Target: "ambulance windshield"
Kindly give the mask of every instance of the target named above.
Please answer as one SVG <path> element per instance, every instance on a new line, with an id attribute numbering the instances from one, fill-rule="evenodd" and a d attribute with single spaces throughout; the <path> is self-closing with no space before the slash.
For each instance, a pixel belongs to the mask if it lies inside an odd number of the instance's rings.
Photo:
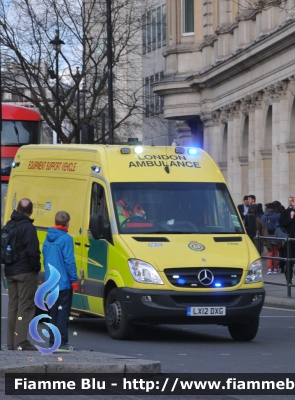
<path id="1" fill-rule="evenodd" d="M 159 233 L 172 234 L 190 234 L 194 233 L 207 234 L 243 233 L 244 229 L 241 220 L 231 199 L 225 184 L 221 183 L 168 182 L 132 183 L 112 183 L 111 187 L 115 209 L 118 231 L 123 234 L 139 233 L 144 234 L 155 234 Z"/>

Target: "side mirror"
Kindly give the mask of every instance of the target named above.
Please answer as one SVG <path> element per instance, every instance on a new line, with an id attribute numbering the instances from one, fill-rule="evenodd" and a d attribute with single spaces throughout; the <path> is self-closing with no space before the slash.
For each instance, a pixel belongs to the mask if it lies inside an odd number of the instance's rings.
<path id="1" fill-rule="evenodd" d="M 247 233 L 252 240 L 256 235 L 256 218 L 254 214 L 247 214 L 244 219 L 245 227 Z"/>
<path id="2" fill-rule="evenodd" d="M 104 229 L 104 225 L 103 216 L 100 214 L 92 214 L 90 217 L 90 224 L 89 229 L 94 239 L 99 239 L 103 238 Z"/>

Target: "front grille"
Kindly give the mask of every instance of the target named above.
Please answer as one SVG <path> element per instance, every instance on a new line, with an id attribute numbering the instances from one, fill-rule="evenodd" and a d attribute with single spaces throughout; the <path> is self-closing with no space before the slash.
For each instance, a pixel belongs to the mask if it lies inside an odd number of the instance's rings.
<path id="1" fill-rule="evenodd" d="M 236 304 L 240 300 L 241 296 L 233 294 L 234 295 L 224 295 L 220 292 L 217 296 L 212 294 L 203 296 L 198 295 L 196 296 L 191 295 L 177 296 L 170 296 L 176 304 L 183 306 L 198 306 L 202 305 L 211 306 L 227 306 Z"/>
<path id="2" fill-rule="evenodd" d="M 194 288 L 219 288 L 232 287 L 237 285 L 240 281 L 243 273 L 243 269 L 239 268 L 219 268 L 209 267 L 205 268 L 198 267 L 194 268 L 173 268 L 165 269 L 164 271 L 167 278 L 172 285 L 177 287 Z"/>

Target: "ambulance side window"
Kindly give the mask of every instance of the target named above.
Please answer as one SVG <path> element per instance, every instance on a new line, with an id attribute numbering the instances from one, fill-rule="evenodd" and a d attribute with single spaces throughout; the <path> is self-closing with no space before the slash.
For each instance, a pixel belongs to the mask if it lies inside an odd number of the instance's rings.
<path id="1" fill-rule="evenodd" d="M 99 185 L 98 183 L 94 182 L 92 186 L 91 199 L 90 211 L 90 215 L 95 214 L 99 214 L 103 215 L 103 219 L 104 223 L 105 233 L 104 238 L 105 236 L 106 240 L 112 243 L 112 237 L 110 229 L 110 225 L 106 200 L 105 193 L 103 186 Z"/>

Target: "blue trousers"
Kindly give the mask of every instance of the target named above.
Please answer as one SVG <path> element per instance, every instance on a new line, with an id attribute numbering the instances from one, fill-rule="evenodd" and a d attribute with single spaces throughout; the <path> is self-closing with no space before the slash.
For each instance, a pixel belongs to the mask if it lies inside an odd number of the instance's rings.
<path id="1" fill-rule="evenodd" d="M 62 290 L 59 292 L 59 296 L 57 300 L 50 310 L 49 314 L 52 319 L 49 322 L 53 324 L 59 329 L 61 337 L 61 346 L 67 345 L 68 341 L 68 326 L 72 300 L 72 296 L 73 292 L 71 288 L 66 290 Z M 50 338 L 49 342 L 51 347 L 53 346 L 54 342 L 54 338 L 52 333 L 50 329 Z"/>

